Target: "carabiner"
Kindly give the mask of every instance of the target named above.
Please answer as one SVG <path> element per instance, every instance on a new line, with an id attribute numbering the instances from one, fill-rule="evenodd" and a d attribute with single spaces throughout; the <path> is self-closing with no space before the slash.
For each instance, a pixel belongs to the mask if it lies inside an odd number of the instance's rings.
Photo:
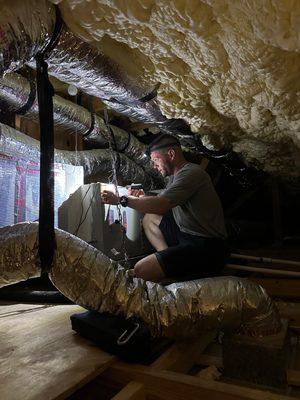
<path id="1" fill-rule="evenodd" d="M 125 345 L 137 331 L 140 327 L 139 323 L 134 323 L 135 327 L 133 329 L 131 333 L 129 333 L 127 337 L 126 337 L 128 330 L 125 330 L 120 336 L 117 341 L 117 344 L 121 346 L 121 345 Z M 125 339 L 122 338 L 124 338 L 125 336 Z"/>

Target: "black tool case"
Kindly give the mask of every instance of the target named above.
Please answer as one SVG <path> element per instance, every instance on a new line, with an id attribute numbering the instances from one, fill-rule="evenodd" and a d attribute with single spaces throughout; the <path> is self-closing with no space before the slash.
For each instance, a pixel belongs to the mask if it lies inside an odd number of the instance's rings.
<path id="1" fill-rule="evenodd" d="M 172 342 L 168 339 L 153 339 L 149 330 L 142 321 L 136 318 L 126 319 L 120 316 L 116 316 L 108 313 L 99 313 L 95 311 L 86 311 L 86 312 L 70 316 L 72 329 L 82 336 L 98 345 L 105 351 L 115 355 L 127 362 L 138 362 L 144 364 L 149 364 L 163 352 Z"/>

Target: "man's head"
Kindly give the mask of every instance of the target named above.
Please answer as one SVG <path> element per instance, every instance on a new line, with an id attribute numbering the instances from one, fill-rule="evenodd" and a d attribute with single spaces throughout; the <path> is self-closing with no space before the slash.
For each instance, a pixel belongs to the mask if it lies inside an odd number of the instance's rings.
<path id="1" fill-rule="evenodd" d="M 175 137 L 171 135 L 167 134 L 163 134 L 156 138 L 155 140 L 151 142 L 148 148 L 148 154 L 149 154 L 154 167 L 164 176 L 168 176 L 174 174 L 176 168 L 178 164 L 185 160 L 184 159 L 179 140 Z"/>

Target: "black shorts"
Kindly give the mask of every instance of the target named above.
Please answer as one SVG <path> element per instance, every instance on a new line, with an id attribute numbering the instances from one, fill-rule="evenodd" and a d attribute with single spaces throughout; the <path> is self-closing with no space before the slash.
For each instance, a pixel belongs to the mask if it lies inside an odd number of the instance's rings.
<path id="1" fill-rule="evenodd" d="M 172 211 L 164 215 L 160 223 L 159 227 L 162 232 L 167 244 L 169 247 L 166 249 L 155 253 L 156 256 L 166 276 L 171 278 L 190 279 L 194 279 L 218 275 L 225 265 L 226 253 L 224 240 L 212 238 L 207 238 L 182 232 L 177 225 L 174 219 Z"/>

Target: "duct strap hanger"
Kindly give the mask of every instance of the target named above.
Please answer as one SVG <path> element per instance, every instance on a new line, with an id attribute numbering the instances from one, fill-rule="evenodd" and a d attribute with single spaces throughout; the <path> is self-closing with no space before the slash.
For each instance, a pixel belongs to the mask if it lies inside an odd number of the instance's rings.
<path id="1" fill-rule="evenodd" d="M 56 8 L 56 22 L 52 38 L 43 50 L 37 53 L 36 57 L 37 83 L 37 90 L 39 109 L 40 135 L 40 146 L 41 150 L 40 163 L 40 196 L 39 219 L 39 255 L 42 274 L 47 273 L 51 270 L 56 244 L 55 242 L 54 219 L 54 131 L 53 108 L 53 102 L 54 90 L 49 80 L 48 73 L 48 64 L 44 61 L 57 42 L 62 26 L 62 22 L 58 8 Z"/>
<path id="2" fill-rule="evenodd" d="M 108 122 L 108 118 L 106 113 L 105 115 L 104 122 L 109 133 L 110 137 L 109 143 L 112 142 L 113 150 L 114 150 L 118 153 L 124 153 L 130 144 L 131 140 L 131 133 L 126 131 L 127 135 L 127 140 L 123 147 L 121 148 L 117 148 L 117 145 L 113 131 L 111 127 Z M 91 123 L 90 127 L 86 133 L 82 134 L 83 139 L 89 139 L 89 136 L 94 132 L 96 119 L 95 114 L 92 107 L 92 103 L 90 106 L 91 110 L 90 112 L 91 118 Z M 118 162 L 120 162 L 119 157 L 119 155 L 117 155 L 118 159 Z"/>
<path id="3" fill-rule="evenodd" d="M 148 94 L 138 100 L 139 101 L 143 103 L 144 103 L 148 102 L 156 97 L 157 97 L 157 93 L 158 89 L 160 86 L 160 81 L 159 83 L 155 85 L 154 89 Z"/>
<path id="4" fill-rule="evenodd" d="M 83 134 L 82 133 L 82 137 L 85 139 L 89 139 L 88 138 L 94 130 L 95 126 L 95 114 L 93 105 L 93 101 L 92 98 L 88 98 L 88 109 L 90 113 L 91 120 L 89 129 Z"/>
<path id="5" fill-rule="evenodd" d="M 27 67 L 26 73 L 26 77 L 29 83 L 30 87 L 30 92 L 28 96 L 28 98 L 25 104 L 23 105 L 18 109 L 13 111 L 14 114 L 21 115 L 25 115 L 32 107 L 36 99 L 36 82 L 33 75 L 32 70 L 28 69 Z"/>
<path id="6" fill-rule="evenodd" d="M 121 101 L 113 97 L 106 99 L 102 98 L 102 100 L 104 100 L 110 102 L 118 103 L 125 106 L 137 106 L 141 103 L 146 103 L 157 97 L 157 93 L 159 86 L 160 88 L 160 83 L 159 83 L 157 84 L 156 84 L 153 90 L 144 96 L 138 99 L 129 101 Z"/>
<path id="7" fill-rule="evenodd" d="M 112 129 L 109 123 L 107 110 L 108 109 L 104 108 L 104 120 L 109 136 L 108 140 L 111 150 L 115 152 L 115 156 L 116 158 L 114 167 L 115 171 L 114 170 L 115 174 L 118 169 L 119 171 L 120 166 L 120 155 L 118 150 L 116 141 L 113 130 Z"/>
<path id="8" fill-rule="evenodd" d="M 118 148 L 115 136 L 113 130 L 110 125 L 109 123 L 107 110 L 108 109 L 104 108 L 104 122 L 106 127 L 109 134 L 108 143 L 109 141 L 109 146 L 116 152 L 117 162 L 117 169 L 119 169 L 120 165 L 120 154 L 118 153 L 124 153 L 130 144 L 131 140 L 131 133 L 127 131 L 125 131 L 127 134 L 127 140 L 123 146 L 124 147 Z"/>
<path id="9" fill-rule="evenodd" d="M 2 109 L 0 112 L 0 114 L 7 115 L 8 115 L 14 118 L 15 115 L 25 115 L 32 107 L 36 99 L 36 83 L 31 70 L 28 68 L 27 70 L 26 77 L 29 83 L 30 89 L 30 90 L 26 103 L 19 107 L 18 109 L 14 110 L 5 110 L 4 113 Z M 6 109 L 8 108 L 6 107 L 3 108 Z"/>
<path id="10" fill-rule="evenodd" d="M 132 134 L 128 131 L 126 131 L 126 132 L 128 136 L 127 135 L 127 140 L 123 147 L 118 149 L 119 154 L 120 153 L 124 153 L 127 148 L 129 147 L 131 140 L 131 136 Z"/>
<path id="11" fill-rule="evenodd" d="M 83 134 L 82 135 L 83 138 L 86 139 L 89 137 L 94 130 L 95 126 L 95 114 L 93 110 L 92 109 L 90 113 L 91 117 L 91 124 L 87 132 Z"/>
<path id="12" fill-rule="evenodd" d="M 36 57 L 37 75 L 37 89 L 39 109 L 40 133 L 40 146 L 41 150 L 40 163 L 40 196 L 39 219 L 39 254 L 42 272 L 45 273 L 50 271 L 53 259 L 55 246 L 54 219 L 54 173 L 53 169 L 54 165 L 54 132 L 53 109 L 53 100 L 54 90 L 48 78 L 47 63 L 45 62 L 43 53 L 38 53 Z"/>
<path id="13" fill-rule="evenodd" d="M 221 150 L 211 150 L 205 147 L 202 142 L 200 135 L 195 135 L 194 142 L 195 140 L 195 145 L 198 151 L 208 157 L 214 159 L 221 164 L 224 169 L 233 177 L 236 179 L 239 184 L 246 188 L 251 188 L 255 184 L 255 180 L 259 179 L 258 174 L 255 174 L 253 168 L 248 167 L 242 159 L 237 153 L 232 150 L 232 147 L 226 147 Z"/>
<path id="14" fill-rule="evenodd" d="M 49 58 L 51 51 L 54 49 L 58 42 L 62 31 L 63 26 L 63 22 L 60 11 L 57 5 L 55 8 L 56 17 L 54 29 L 52 35 L 49 40 L 41 50 L 40 53 L 43 54 L 44 58 L 45 59 Z"/>

